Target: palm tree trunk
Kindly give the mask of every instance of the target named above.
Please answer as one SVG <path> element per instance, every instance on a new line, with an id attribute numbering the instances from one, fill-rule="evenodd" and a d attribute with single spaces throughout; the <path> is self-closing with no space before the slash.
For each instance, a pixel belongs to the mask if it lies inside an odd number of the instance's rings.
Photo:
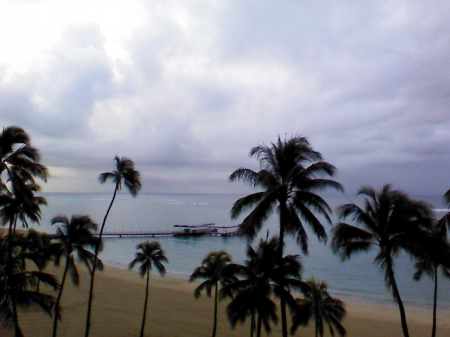
<path id="1" fill-rule="evenodd" d="M 261 315 L 258 314 L 257 332 L 257 337 L 260 337 L 261 335 L 261 331 L 262 319 Z"/>
<path id="2" fill-rule="evenodd" d="M 251 316 L 251 335 L 249 336 L 253 337 L 254 332 L 256 323 L 255 322 L 255 315 L 254 311 L 252 311 Z"/>
<path id="3" fill-rule="evenodd" d="M 280 203 L 280 222 L 279 245 L 279 254 L 280 262 L 282 261 L 283 257 L 284 242 L 285 226 L 284 220 L 285 218 L 285 213 L 287 212 L 286 201 Z M 281 315 L 282 325 L 282 337 L 288 337 L 287 329 L 286 306 L 285 299 L 282 297 L 280 300 Z M 284 289 L 283 279 L 281 277 L 281 283 L 280 285 L 281 289 Z"/>
<path id="4" fill-rule="evenodd" d="M 215 286 L 215 297 L 214 314 L 214 321 L 213 326 L 212 337 L 214 337 L 216 336 L 217 322 L 217 315 L 218 297 L 218 285 L 216 281 Z"/>
<path id="5" fill-rule="evenodd" d="M 17 305 L 15 295 L 14 286 L 16 286 L 12 284 L 12 279 L 14 272 L 13 249 L 13 237 L 15 225 L 17 221 L 17 213 L 10 222 L 9 230 L 8 245 L 8 253 L 6 267 L 6 273 L 7 285 L 10 298 L 12 303 L 13 313 L 13 318 L 15 330 L 15 337 L 21 337 L 22 333 L 19 326 L 18 321 Z"/>
<path id="6" fill-rule="evenodd" d="M 55 305 L 55 313 L 53 327 L 53 337 L 56 337 L 57 333 L 57 328 L 59 316 L 59 306 L 62 295 L 63 290 L 66 279 L 67 274 L 69 267 L 69 262 L 70 262 L 69 258 L 69 253 L 67 257 L 66 255 L 66 263 L 62 278 L 58 295 Z"/>
<path id="7" fill-rule="evenodd" d="M 146 286 L 145 301 L 144 306 L 142 323 L 141 328 L 140 337 L 143 337 L 144 335 L 145 322 L 146 320 L 147 306 L 149 290 L 149 285 L 150 269 L 147 269 L 147 275 Z"/>
<path id="8" fill-rule="evenodd" d="M 15 332 L 15 337 L 23 337 L 23 335 L 19 326 L 18 320 L 17 305 L 13 295 L 12 297 L 13 315 L 14 324 Z"/>
<path id="9" fill-rule="evenodd" d="M 436 319 L 437 301 L 438 281 L 438 267 L 439 266 L 435 265 L 434 272 L 434 293 L 433 312 L 433 319 L 432 332 L 431 336 L 434 337 L 436 336 Z"/>
<path id="10" fill-rule="evenodd" d="M 406 315 L 403 303 L 401 299 L 400 295 L 395 278 L 391 260 L 387 258 L 387 271 L 389 275 L 392 287 L 393 294 L 394 298 L 398 304 L 400 313 L 401 323 L 404 336 L 405 337 L 409 337 L 409 334 L 407 324 Z"/>
<path id="11" fill-rule="evenodd" d="M 95 248 L 94 255 L 94 264 L 92 269 L 89 294 L 87 314 L 85 333 L 85 337 L 89 337 L 90 323 L 91 311 L 93 296 L 94 281 L 97 264 L 97 259 L 101 242 L 102 236 L 106 221 L 115 199 L 119 187 L 117 182 L 113 195 L 113 196 L 104 218 L 102 224 L 99 234 L 97 243 Z"/>

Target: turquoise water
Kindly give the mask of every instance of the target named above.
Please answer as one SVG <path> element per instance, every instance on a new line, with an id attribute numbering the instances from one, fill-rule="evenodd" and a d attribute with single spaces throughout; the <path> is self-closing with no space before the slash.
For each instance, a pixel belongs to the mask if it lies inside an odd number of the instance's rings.
<path id="1" fill-rule="evenodd" d="M 105 231 L 167 230 L 178 224 L 196 225 L 214 222 L 218 226 L 228 226 L 237 225 L 242 218 L 235 221 L 230 220 L 229 212 L 234 201 L 241 196 L 235 195 L 175 195 L 153 194 L 139 195 L 136 199 L 124 193 L 118 195 L 108 219 Z M 303 267 L 303 280 L 313 277 L 317 280 L 327 282 L 332 295 L 343 300 L 366 303 L 394 304 L 391 296 L 384 284 L 384 275 L 372 262 L 375 253 L 357 255 L 349 261 L 343 262 L 333 254 L 329 246 L 318 242 L 314 235 L 309 235 L 309 255 L 300 257 Z M 242 263 L 246 258 L 245 254 L 247 241 L 237 236 L 224 238 L 218 237 L 204 236 L 200 237 L 162 237 L 158 238 L 169 260 L 167 270 L 172 273 L 188 276 L 198 266 L 205 255 L 212 251 L 225 250 L 231 254 L 235 262 Z M 50 232 L 56 231 L 49 222 L 55 215 L 88 214 L 98 223 L 101 224 L 112 195 L 104 194 L 45 194 L 49 205 L 43 209 L 43 215 L 39 230 Z M 412 262 L 407 257 L 401 256 L 395 260 L 395 271 L 401 294 L 407 306 L 415 308 L 432 308 L 433 282 L 425 276 L 420 282 L 412 281 L 414 270 Z M 128 264 L 134 257 L 136 245 L 148 239 L 140 238 L 105 238 L 105 247 L 100 257 L 106 264 L 127 268 Z M 440 279 L 439 294 L 439 310 L 450 311 L 450 280 Z M 277 219 L 275 214 L 260 233 L 260 237 L 266 237 L 267 233 L 271 236 L 277 234 Z M 444 215 L 441 197 L 415 197 L 432 204 L 439 216 Z M 325 197 L 332 209 L 351 200 L 347 195 Z M 286 244 L 286 252 L 292 254 L 301 254 L 300 249 L 290 237 Z M 325 225 L 329 233 L 330 226 Z M 256 245 L 257 239 L 251 244 Z"/>

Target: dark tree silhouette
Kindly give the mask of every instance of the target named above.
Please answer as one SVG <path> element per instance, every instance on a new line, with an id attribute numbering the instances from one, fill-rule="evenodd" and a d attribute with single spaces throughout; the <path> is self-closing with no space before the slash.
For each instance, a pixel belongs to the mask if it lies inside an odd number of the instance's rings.
<path id="1" fill-rule="evenodd" d="M 424 253 L 418 257 L 415 267 L 416 267 L 416 271 L 413 277 L 416 280 L 420 280 L 423 274 L 426 274 L 431 277 L 434 281 L 433 310 L 432 331 L 431 336 L 435 337 L 437 326 L 436 322 L 437 308 L 438 286 L 438 272 L 440 268 L 443 276 L 450 279 L 450 267 L 443 265 L 437 260 Z M 446 213 L 441 219 L 437 221 L 430 234 L 438 241 L 447 244 L 447 230 L 450 226 L 450 213 Z"/>
<path id="2" fill-rule="evenodd" d="M 294 235 L 304 254 L 308 252 L 307 234 L 304 227 L 304 223 L 308 224 L 320 241 L 327 241 L 327 236 L 324 228 L 313 212 L 321 213 L 331 225 L 329 214 L 331 210 L 325 200 L 316 193 L 319 191 L 331 188 L 343 192 L 342 186 L 335 181 L 322 177 L 333 177 L 336 168 L 328 163 L 323 161 L 320 153 L 313 150 L 306 138 L 296 136 L 283 141 L 279 137 L 277 143 L 272 143 L 270 147 L 263 145 L 257 146 L 251 149 L 250 156 L 254 156 L 259 161 L 261 170 L 257 172 L 246 168 L 240 168 L 232 173 L 229 178 L 230 181 L 241 180 L 263 190 L 238 199 L 234 204 L 231 210 L 231 217 L 236 218 L 244 211 L 252 209 L 240 225 L 240 233 L 250 239 L 254 238 L 261 228 L 265 220 L 276 210 L 279 216 L 280 239 L 279 252 L 279 257 L 283 258 L 283 250 L 285 233 Z M 281 312 L 283 337 L 287 337 L 287 329 L 285 303 L 281 300 Z"/>
<path id="3" fill-rule="evenodd" d="M 99 241 L 95 248 L 94 254 L 96 259 L 97 259 L 100 247 L 102 236 L 106 221 L 115 199 L 117 193 L 121 188 L 123 182 L 133 197 L 136 197 L 141 187 L 139 172 L 135 170 L 133 161 L 127 158 L 123 158 L 119 159 L 116 155 L 115 159 L 116 163 L 116 171 L 102 173 L 99 178 L 99 180 L 102 184 L 109 180 L 111 180 L 115 185 L 113 196 L 103 220 L 99 234 Z M 89 336 L 91 313 L 95 275 L 97 264 L 94 264 L 92 269 L 88 303 L 85 337 Z"/>
<path id="4" fill-rule="evenodd" d="M 30 251 L 26 252 L 27 238 L 20 234 L 15 234 L 12 239 L 7 236 L 0 238 L 0 290 L 0 324 L 5 331 L 13 331 L 15 337 L 22 337 L 23 335 L 19 325 L 18 310 L 20 308 L 26 309 L 33 308 L 38 308 L 51 315 L 55 304 L 55 300 L 54 296 L 40 292 L 38 289 L 39 282 L 45 284 L 51 287 L 56 291 L 59 287 L 59 283 L 53 275 L 39 271 L 27 271 L 25 268 L 26 264 L 24 260 L 27 259 L 33 260 L 32 255 Z"/>
<path id="5" fill-rule="evenodd" d="M 245 261 L 245 265 L 238 268 L 238 272 L 243 278 L 224 287 L 221 292 L 224 295 L 230 296 L 232 300 L 228 306 L 227 311 L 230 322 L 233 326 L 239 321 L 244 324 L 247 316 L 251 316 L 251 335 L 253 334 L 255 317 L 257 316 L 258 320 L 257 329 L 257 335 L 259 336 L 261 332 L 261 324 L 263 323 L 267 332 L 270 332 L 270 320 L 277 323 L 276 308 L 275 304 L 271 299 L 272 294 L 281 300 L 282 298 L 293 308 L 296 306 L 290 290 L 295 289 L 302 291 L 307 285 L 300 279 L 301 271 L 301 266 L 297 255 L 288 255 L 279 260 L 279 241 L 277 237 L 267 240 L 261 239 L 256 251 L 249 245 L 247 249 L 247 254 L 249 259 Z"/>
<path id="6" fill-rule="evenodd" d="M 22 128 L 15 126 L 10 126 L 3 129 L 3 131 L 0 135 L 0 154 L 1 158 L 0 165 L 0 181 L 12 181 L 13 175 L 15 180 L 19 179 L 23 181 L 30 181 L 34 183 L 34 176 L 46 181 L 48 177 L 48 169 L 40 163 L 40 152 L 30 144 L 30 137 Z M 7 177 L 6 179 L 2 178 L 3 172 L 6 172 Z"/>
<path id="7" fill-rule="evenodd" d="M 315 337 L 323 337 L 324 333 L 324 323 L 328 325 L 331 336 L 335 336 L 335 328 L 341 337 L 346 336 L 346 331 L 341 322 L 346 314 L 343 302 L 335 298 L 332 298 L 328 292 L 326 282 L 321 282 L 317 283 L 314 279 L 307 281 L 309 287 L 303 291 L 305 297 L 297 300 L 297 307 L 294 312 L 292 323 L 291 333 L 293 336 L 299 325 L 306 326 L 311 318 L 313 318 L 315 322 Z"/>
<path id="8" fill-rule="evenodd" d="M 350 258 L 355 253 L 366 252 L 376 247 L 379 251 L 374 260 L 385 272 L 385 281 L 388 288 L 392 290 L 394 300 L 398 303 L 400 313 L 402 328 L 405 337 L 409 336 L 405 311 L 394 274 L 394 258 L 403 250 L 411 254 L 416 254 L 421 248 L 419 242 L 421 237 L 425 238 L 427 229 L 431 228 L 432 220 L 432 215 L 430 207 L 422 202 L 411 200 L 407 195 L 400 191 L 392 189 L 390 185 L 384 185 L 379 192 L 369 187 L 362 188 L 358 194 L 365 197 L 363 209 L 354 203 L 342 205 L 339 209 L 339 214 L 341 218 L 351 217 L 359 226 L 352 225 L 345 223 L 338 223 L 333 230 L 332 247 L 344 259 Z"/>
<path id="9" fill-rule="evenodd" d="M 164 275 L 166 271 L 163 262 L 168 262 L 163 250 L 162 250 L 159 242 L 143 242 L 138 245 L 135 259 L 129 264 L 129 269 L 133 268 L 135 264 L 140 263 L 140 268 L 139 268 L 141 277 L 146 276 L 146 288 L 144 304 L 143 317 L 141 326 L 140 337 L 144 337 L 144 331 L 146 318 L 149 288 L 150 272 L 153 265 L 161 275 Z"/>
<path id="10" fill-rule="evenodd" d="M 214 287 L 214 311 L 213 324 L 212 337 L 216 337 L 217 323 L 217 312 L 219 284 L 223 287 L 230 283 L 238 281 L 237 275 L 236 277 L 237 265 L 231 263 L 231 256 L 226 252 L 224 251 L 210 252 L 202 261 L 202 265 L 196 268 L 190 277 L 190 283 L 197 279 L 205 280 L 195 289 L 194 294 L 197 299 L 203 290 L 205 290 L 208 297 L 211 297 L 212 289 Z"/>
<path id="11" fill-rule="evenodd" d="M 56 337 L 57 333 L 58 320 L 60 319 L 60 303 L 67 275 L 69 274 L 74 284 L 78 286 L 80 280 L 78 271 L 75 262 L 75 255 L 91 272 L 91 267 L 95 261 L 94 254 L 89 249 L 93 249 L 97 244 L 99 240 L 93 233 L 98 230 L 98 226 L 88 215 L 73 215 L 70 220 L 65 216 L 57 216 L 52 219 L 52 224 L 57 226 L 56 237 L 53 239 L 49 249 L 55 260 L 55 265 L 59 265 L 61 258 L 65 258 L 65 264 L 60 286 L 56 302 L 53 326 L 53 337 Z M 102 269 L 103 267 L 100 260 L 97 259 L 98 268 Z"/>

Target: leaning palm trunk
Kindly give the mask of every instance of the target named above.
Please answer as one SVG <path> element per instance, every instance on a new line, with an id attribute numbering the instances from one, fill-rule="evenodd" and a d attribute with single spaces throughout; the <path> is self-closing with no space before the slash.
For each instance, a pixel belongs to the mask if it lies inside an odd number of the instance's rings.
<path id="1" fill-rule="evenodd" d="M 56 337 L 57 333 L 57 329 L 58 321 L 60 317 L 60 308 L 59 306 L 62 295 L 63 290 L 66 279 L 67 274 L 69 267 L 70 260 L 69 259 L 70 253 L 66 258 L 66 263 L 62 278 L 58 295 L 55 306 L 54 320 L 53 325 L 53 337 Z"/>
<path id="2" fill-rule="evenodd" d="M 434 337 L 436 336 L 436 328 L 437 302 L 438 281 L 438 267 L 436 264 L 434 267 L 434 290 L 433 309 L 433 317 L 432 332 L 431 336 Z"/>
<path id="3" fill-rule="evenodd" d="M 99 234 L 97 243 L 95 247 L 94 256 L 94 261 L 92 269 L 90 284 L 89 296 L 88 303 L 88 307 L 86 323 L 85 337 L 89 337 L 90 324 L 91 310 L 93 297 L 93 293 L 95 273 L 97 268 L 97 264 L 98 260 L 97 259 L 102 238 L 102 236 L 106 221 L 115 199 L 119 186 L 117 182 L 113 195 L 113 196 L 104 218 L 102 224 Z"/>
<path id="4" fill-rule="evenodd" d="M 149 285 L 150 269 L 147 270 L 146 290 L 144 305 L 143 316 L 141 328 L 140 337 L 143 337 L 144 335 L 145 323 L 146 319 L 147 307 L 149 291 Z"/>
<path id="5" fill-rule="evenodd" d="M 392 288 L 394 298 L 398 304 L 400 313 L 401 323 L 404 336 L 405 337 L 409 337 L 409 334 L 407 324 L 406 315 L 403 303 L 400 297 L 400 295 L 395 278 L 392 263 L 388 258 L 387 265 L 387 272 L 388 272 Z"/>

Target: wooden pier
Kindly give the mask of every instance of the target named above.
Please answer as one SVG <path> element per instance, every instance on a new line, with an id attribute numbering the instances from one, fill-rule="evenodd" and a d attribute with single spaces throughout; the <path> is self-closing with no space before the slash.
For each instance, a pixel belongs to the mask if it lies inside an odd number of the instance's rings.
<path id="1" fill-rule="evenodd" d="M 126 232 L 112 231 L 114 232 L 104 232 L 102 235 L 103 238 L 126 238 L 149 237 L 155 238 L 156 237 L 179 236 L 201 236 L 206 235 L 220 237 L 236 236 L 238 233 L 239 226 L 218 227 L 213 224 L 208 224 L 204 225 L 198 225 L 194 226 L 186 225 L 175 225 L 173 230 L 146 231 Z M 98 236 L 98 233 L 93 235 Z"/>

